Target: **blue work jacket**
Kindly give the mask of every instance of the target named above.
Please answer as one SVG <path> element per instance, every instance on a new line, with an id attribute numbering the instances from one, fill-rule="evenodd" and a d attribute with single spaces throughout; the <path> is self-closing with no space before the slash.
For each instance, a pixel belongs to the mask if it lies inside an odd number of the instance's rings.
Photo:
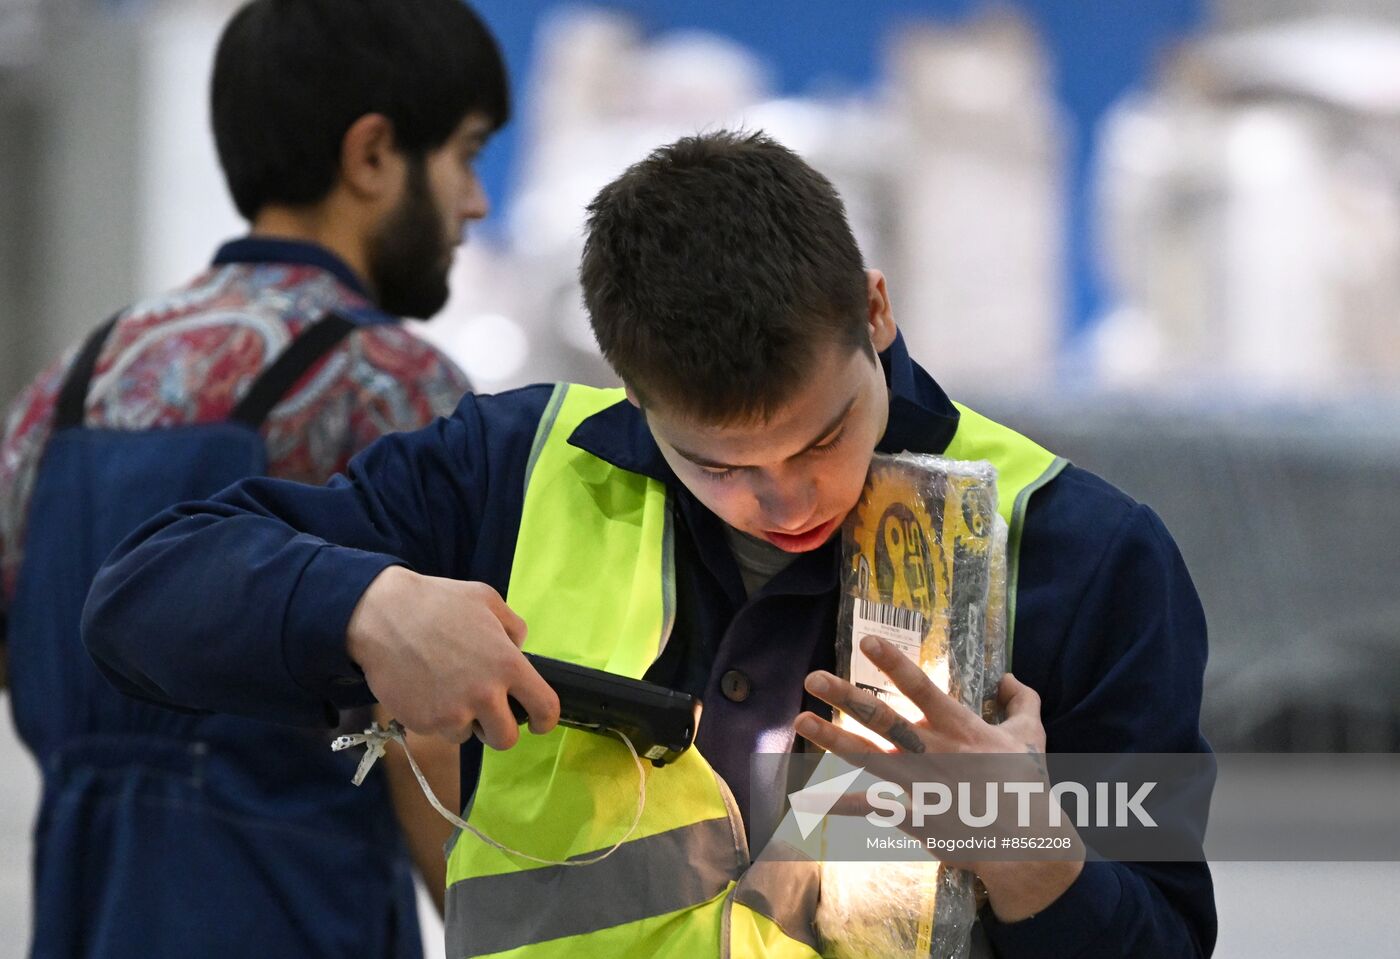
<path id="1" fill-rule="evenodd" d="M 263 479 L 241 482 L 210 500 L 182 505 L 156 518 L 117 549 L 95 583 L 85 613 L 85 640 L 112 680 L 137 697 L 291 723 L 310 722 L 372 697 L 345 648 L 345 627 L 362 592 L 385 567 L 401 562 L 424 574 L 483 581 L 506 595 L 520 520 L 527 460 L 551 386 L 533 386 L 494 396 L 467 396 L 454 414 L 421 431 L 384 438 L 357 457 L 344 475 L 319 488 Z M 1209 750 L 1198 729 L 1207 636 L 1202 607 L 1178 551 L 1157 515 L 1100 479 L 1072 465 L 1032 497 L 1021 547 L 1013 670 L 1041 695 L 1049 750 L 1064 752 L 1197 752 Z M 824 709 L 801 690 L 808 670 L 832 667 L 838 576 L 836 543 L 802 556 L 752 597 L 747 597 L 720 520 L 703 507 L 667 467 L 639 411 L 624 401 L 584 421 L 570 441 L 613 465 L 667 482 L 677 503 L 677 620 L 667 652 L 647 677 L 702 694 L 706 709 L 697 744 L 745 803 L 751 754 L 790 747 L 792 718 L 803 708 Z M 1002 956 L 1144 957 L 1209 955 L 1217 935 L 1213 891 L 1205 864 L 1089 862 L 1071 888 L 1036 917 L 1008 925 L 983 912 L 988 938 Z M 879 451 L 942 452 L 956 429 L 958 410 L 898 339 L 881 357 L 890 390 L 890 416 Z M 463 746 L 462 796 L 471 796 L 481 757 L 478 743 Z"/>

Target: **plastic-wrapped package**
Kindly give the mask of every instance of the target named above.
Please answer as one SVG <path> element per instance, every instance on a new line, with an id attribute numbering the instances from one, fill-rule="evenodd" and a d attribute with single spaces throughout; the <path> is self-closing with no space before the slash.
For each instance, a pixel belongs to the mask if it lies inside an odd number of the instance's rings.
<path id="1" fill-rule="evenodd" d="M 984 659 L 982 713 L 983 719 L 990 723 L 999 723 L 1002 718 L 997 699 L 997 692 L 1000 681 L 1006 670 L 1009 610 L 1007 604 L 1008 582 L 1008 564 L 1007 551 L 1009 528 L 1005 520 L 998 513 L 994 518 Z"/>
<path id="2" fill-rule="evenodd" d="M 816 923 L 822 942 L 822 954 L 833 959 L 967 959 L 970 952 L 970 934 L 976 911 L 973 877 L 964 870 L 946 868 L 935 862 L 900 861 L 896 862 L 837 862 L 823 863 Z"/>
<path id="3" fill-rule="evenodd" d="M 923 717 L 863 655 L 853 640 L 872 633 L 890 641 L 919 663 L 938 686 L 974 710 L 981 711 L 987 649 L 988 600 L 992 583 L 995 529 L 997 521 L 996 469 L 985 461 L 959 461 L 937 456 L 904 453 L 897 456 L 875 455 L 860 501 L 843 528 L 843 583 L 836 641 L 836 667 L 856 685 L 872 691 L 910 719 Z M 1005 597 L 1005 539 L 1003 534 L 1000 594 Z"/>
<path id="4" fill-rule="evenodd" d="M 922 719 L 920 711 L 891 685 L 858 648 L 858 639 L 873 633 L 900 647 L 938 686 L 975 711 L 982 712 L 988 688 L 994 701 L 999 670 L 987 686 L 987 670 L 1005 668 L 1005 525 L 997 514 L 996 471 L 989 463 L 956 461 L 934 455 L 875 456 L 862 498 L 843 529 L 843 584 L 837 635 L 837 668 L 852 682 L 875 693 L 908 718 Z M 829 862 L 822 865 L 822 889 L 816 919 L 825 955 L 838 959 L 960 959 L 968 955 L 976 907 L 971 873 L 930 862 Z M 893 748 L 847 717 L 838 715 L 837 724 Z M 1002 611 L 989 613 L 989 599 L 996 595 Z"/>

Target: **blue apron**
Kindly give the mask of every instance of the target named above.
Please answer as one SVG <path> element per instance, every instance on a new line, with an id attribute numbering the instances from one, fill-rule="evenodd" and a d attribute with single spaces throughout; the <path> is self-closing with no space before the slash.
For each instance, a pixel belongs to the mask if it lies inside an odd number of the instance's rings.
<path id="1" fill-rule="evenodd" d="M 34 850 L 34 959 L 129 959 L 253 957 L 422 957 L 411 874 L 382 774 L 356 789 L 349 781 L 359 757 L 329 752 L 326 730 L 300 730 L 225 716 L 177 712 L 128 698 L 108 684 L 81 645 L 79 623 L 89 584 L 107 553 L 142 522 L 179 501 L 206 498 L 238 479 L 267 472 L 267 452 L 258 428 L 281 396 L 355 325 L 332 315 L 309 328 L 260 376 L 227 422 L 136 431 L 87 428 L 82 423 L 88 384 L 113 320 L 90 335 L 64 384 L 29 506 L 27 543 L 7 632 L 13 709 L 17 731 L 41 766 L 43 789 Z"/>

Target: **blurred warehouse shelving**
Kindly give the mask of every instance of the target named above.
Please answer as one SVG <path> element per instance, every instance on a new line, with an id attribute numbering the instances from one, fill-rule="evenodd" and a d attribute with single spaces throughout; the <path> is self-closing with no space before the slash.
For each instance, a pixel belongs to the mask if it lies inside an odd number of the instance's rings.
<path id="1" fill-rule="evenodd" d="M 1105 260 L 1118 295 L 1117 308 L 1098 329 L 1099 367 L 1108 378 L 1124 384 L 1157 386 L 1172 381 L 1228 383 L 1238 393 L 1287 391 L 1313 396 L 1365 388 L 1393 388 L 1400 374 L 1400 114 L 1400 26 L 1327 17 L 1208 38 L 1179 49 L 1152 92 L 1123 101 L 1104 127 L 1099 166 Z"/>
<path id="2" fill-rule="evenodd" d="M 842 193 L 868 263 L 886 270 L 902 327 L 917 355 L 939 356 L 938 375 L 954 386 L 1000 377 L 1024 383 L 1048 382 L 1054 371 L 1062 313 L 1063 125 L 1050 88 L 1045 52 L 1027 20 L 1005 10 L 955 26 L 920 26 L 891 39 L 883 81 L 872 91 L 797 99 L 773 94 L 761 57 L 717 35 L 691 31 L 647 37 L 631 19 L 601 10 L 571 9 L 544 22 L 519 119 L 524 158 L 509 213 L 507 244 L 468 246 L 462 253 L 449 308 L 422 332 L 451 350 L 483 322 L 501 330 L 508 321 L 527 345 L 529 361 L 505 365 L 493 353 L 458 352 L 478 383 L 486 388 L 564 376 L 597 382 L 610 380 L 587 327 L 576 277 L 585 206 L 598 189 L 655 146 L 707 127 L 761 128 L 797 150 L 830 176 Z M 965 345 L 970 325 L 976 329 L 976 348 Z"/>

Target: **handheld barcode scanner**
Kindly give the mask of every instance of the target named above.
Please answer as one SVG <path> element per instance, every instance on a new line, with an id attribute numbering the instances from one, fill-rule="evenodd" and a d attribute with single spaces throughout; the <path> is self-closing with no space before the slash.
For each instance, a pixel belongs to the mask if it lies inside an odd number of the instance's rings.
<path id="1" fill-rule="evenodd" d="M 654 684 L 525 652 L 526 658 L 558 695 L 560 702 L 560 723 L 573 728 L 605 734 L 622 734 L 631 742 L 637 753 L 658 768 L 674 761 L 693 744 L 701 716 L 702 704 L 698 698 Z M 529 719 L 524 707 L 512 697 L 508 703 L 517 721 L 523 724 Z"/>

